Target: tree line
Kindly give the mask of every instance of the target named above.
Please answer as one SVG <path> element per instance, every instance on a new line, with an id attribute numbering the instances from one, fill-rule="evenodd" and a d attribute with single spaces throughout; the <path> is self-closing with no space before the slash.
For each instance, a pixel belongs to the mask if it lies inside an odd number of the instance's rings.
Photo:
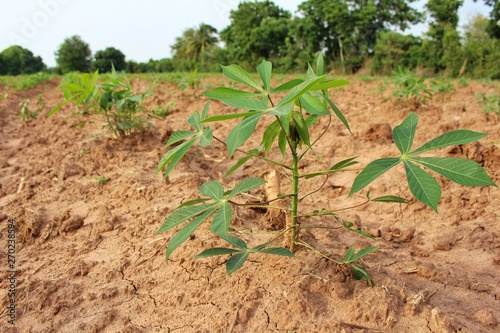
<path id="1" fill-rule="evenodd" d="M 97 69 L 101 72 L 111 71 L 111 63 L 116 69 L 134 73 L 185 71 L 219 71 L 218 64 L 236 63 L 249 70 L 263 59 L 272 61 L 277 71 L 288 72 L 304 70 L 309 62 L 320 52 L 324 54 L 328 67 L 342 73 L 355 73 L 364 67 L 373 74 L 388 75 L 399 66 L 412 70 L 417 69 L 424 75 L 466 76 L 476 78 L 500 79 L 500 2 L 496 0 L 483 0 L 491 8 L 490 17 L 479 15 L 472 18 L 464 27 L 462 35 L 458 30 L 458 11 L 464 0 L 428 0 L 425 7 L 430 19 L 429 28 L 421 38 L 402 33 L 414 25 L 424 21 L 426 15 L 409 5 L 417 0 L 342 0 L 338 1 L 318 0 L 306 0 L 299 5 L 294 15 L 270 1 L 241 2 L 237 9 L 230 11 L 230 25 L 220 31 L 205 23 L 185 30 L 171 46 L 173 57 L 141 63 L 127 60 L 120 50 L 110 47 L 92 54 L 89 45 L 78 36 L 66 38 L 55 53 L 58 66 L 56 71 L 63 74 L 72 71 L 84 72 Z M 45 69 L 43 62 L 29 51 L 18 46 L 13 46 L 0 53 L 0 74 L 16 75 Z"/>

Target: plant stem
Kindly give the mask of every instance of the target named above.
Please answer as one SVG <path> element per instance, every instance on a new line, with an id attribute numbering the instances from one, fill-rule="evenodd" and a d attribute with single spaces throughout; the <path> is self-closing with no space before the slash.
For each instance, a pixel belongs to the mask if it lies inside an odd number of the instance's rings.
<path id="1" fill-rule="evenodd" d="M 299 233 L 298 224 L 298 210 L 299 200 L 298 196 L 299 190 L 299 181 L 300 175 L 298 169 L 299 157 L 296 151 L 292 145 L 291 147 L 293 157 L 292 172 L 293 173 L 292 178 L 291 215 L 291 222 L 290 251 L 293 252 L 295 243 L 297 241 Z"/>

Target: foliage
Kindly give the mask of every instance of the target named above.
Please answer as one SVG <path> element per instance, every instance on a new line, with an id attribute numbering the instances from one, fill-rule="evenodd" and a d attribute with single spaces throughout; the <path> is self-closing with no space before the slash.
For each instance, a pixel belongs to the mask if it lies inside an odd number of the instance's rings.
<path id="1" fill-rule="evenodd" d="M 463 52 L 466 63 L 464 74 L 473 78 L 477 78 L 500 79 L 500 63 L 498 60 L 500 57 L 500 39 L 495 39 L 490 37 L 487 32 L 488 18 L 481 15 L 476 15 L 470 19 L 468 23 L 464 27 L 464 39 Z"/>
<path id="2" fill-rule="evenodd" d="M 315 53 L 326 49 L 327 58 L 340 62 L 342 52 L 345 59 L 344 63 L 347 70 L 354 72 L 360 69 L 365 58 L 372 54 L 378 34 L 383 31 L 387 31 L 392 27 L 397 27 L 403 31 L 408 28 L 411 23 L 415 24 L 421 22 L 423 18 L 422 14 L 409 5 L 415 0 L 408 1 L 396 0 L 377 0 L 373 1 L 355 0 L 338 1 L 308 0 L 300 4 L 298 8 L 301 17 L 295 25 L 296 29 L 297 43 L 309 49 L 308 59 Z"/>
<path id="3" fill-rule="evenodd" d="M 118 71 L 122 71 L 126 69 L 125 55 L 121 51 L 113 47 L 109 47 L 104 50 L 96 52 L 94 57 L 95 59 L 93 65 L 95 69 L 102 73 L 111 72 L 113 67 Z"/>
<path id="4" fill-rule="evenodd" d="M 153 115 L 159 117 L 163 118 L 167 116 L 172 108 L 174 107 L 174 102 L 170 102 L 165 105 L 158 105 L 153 108 L 151 112 Z"/>
<path id="5" fill-rule="evenodd" d="M 105 177 L 98 177 L 97 180 L 98 184 L 101 185 L 102 185 L 109 181 L 110 179 L 111 178 L 107 177 L 103 176 Z"/>
<path id="6" fill-rule="evenodd" d="M 98 70 L 92 75 L 86 73 L 82 74 L 77 82 L 71 82 L 63 85 L 65 101 L 53 108 L 49 113 L 50 116 L 59 110 L 63 106 L 69 103 L 73 103 L 77 106 L 82 106 L 84 111 L 78 111 L 77 114 L 92 114 L 103 115 L 106 121 L 106 125 L 116 137 L 128 135 L 134 130 L 147 130 L 150 125 L 138 114 L 144 111 L 142 104 L 143 100 L 153 94 L 149 86 L 146 91 L 139 94 L 135 94 L 130 83 L 125 75 L 120 76 L 113 68 L 112 73 L 108 75 L 109 82 L 97 84 Z"/>
<path id="7" fill-rule="evenodd" d="M 30 99 L 23 99 L 19 104 L 20 111 L 17 114 L 21 119 L 23 122 L 28 120 L 31 119 L 37 119 L 38 117 L 38 113 L 36 112 L 30 111 L 28 106 L 30 102 Z"/>
<path id="8" fill-rule="evenodd" d="M 259 2 L 243 2 L 239 4 L 237 9 L 231 11 L 230 18 L 231 24 L 220 32 L 221 39 L 226 45 L 233 61 L 244 62 L 248 64 L 253 64 L 260 60 L 278 58 L 284 56 L 286 41 L 291 34 L 291 14 L 287 11 L 275 5 L 272 1 L 267 0 Z"/>
<path id="9" fill-rule="evenodd" d="M 56 61 L 62 74 L 65 74 L 73 71 L 86 72 L 90 71 L 91 67 L 91 51 L 89 45 L 81 39 L 81 37 L 77 35 L 70 37 L 65 39 L 63 43 L 59 47 L 59 49 L 55 53 L 56 57 Z"/>
<path id="10" fill-rule="evenodd" d="M 0 54 L 0 75 L 9 75 L 32 74 L 43 71 L 47 68 L 39 55 L 35 57 L 31 51 L 20 46 L 15 45 L 3 50 Z"/>
<path id="11" fill-rule="evenodd" d="M 393 31 L 383 31 L 378 34 L 374 49 L 372 72 L 381 75 L 389 75 L 399 66 L 404 68 L 413 69 L 417 67 L 419 58 L 419 49 L 421 45 L 421 39 L 411 35 L 407 36 Z"/>
<path id="12" fill-rule="evenodd" d="M 355 277 L 372 282 L 368 272 L 356 262 L 378 248 L 373 245 L 357 251 L 350 246 L 342 259 L 334 259 L 308 244 L 299 237 L 306 219 L 313 216 L 332 217 L 337 226 L 331 229 L 341 228 L 371 238 L 367 233 L 352 228 L 352 223 L 340 220 L 335 211 L 325 209 L 305 213 L 299 207 L 301 200 L 321 190 L 326 182 L 319 189 L 305 194 L 300 191 L 302 182 L 315 177 L 326 177 L 339 171 L 349 171 L 349 167 L 358 163 L 354 156 L 340 161 L 328 169 L 304 172 L 299 166 L 300 161 L 309 153 L 327 131 L 334 115 L 350 132 L 350 125 L 330 97 L 327 90 L 348 84 L 347 80 L 329 79 L 325 74 L 323 57 L 319 55 L 315 70 L 310 66 L 304 79 L 298 78 L 292 79 L 276 87 L 272 86 L 272 62 L 264 61 L 256 68 L 261 82 L 257 82 L 241 67 L 236 65 L 222 66 L 224 76 L 247 89 L 243 90 L 226 87 L 217 87 L 204 95 L 241 110 L 241 112 L 209 116 L 209 102 L 201 113 L 195 112 L 186 120 L 193 129 L 174 132 L 165 146 L 172 148 L 161 159 L 158 168 L 167 177 L 189 150 L 196 144 L 201 147 L 209 146 L 216 142 L 224 144 L 231 158 L 237 153 L 243 155 L 227 173 L 226 177 L 253 159 L 259 159 L 267 162 L 290 180 L 291 191 L 257 203 L 242 203 L 239 195 L 254 190 L 265 183 L 263 179 L 250 177 L 239 182 L 231 189 L 227 189 L 218 181 L 209 181 L 199 188 L 202 197 L 185 202 L 171 212 L 157 232 L 162 233 L 183 225 L 170 240 L 166 250 L 166 259 L 206 220 L 211 220 L 209 230 L 233 246 L 204 250 L 197 258 L 220 255 L 231 255 L 226 264 L 229 275 L 239 268 L 253 252 L 259 252 L 292 257 L 296 246 L 303 246 L 334 262 L 349 266 Z M 384 158 L 370 163 L 355 179 L 350 195 L 360 191 L 385 172 L 400 163 L 405 164 L 410 190 L 416 198 L 436 211 L 441 192 L 437 182 L 415 164 L 418 163 L 460 184 L 472 186 L 496 186 L 477 162 L 464 159 L 429 157 L 417 157 L 418 154 L 447 146 L 467 143 L 482 138 L 484 134 L 462 130 L 449 132 L 410 152 L 417 126 L 418 116 L 412 113 L 393 131 L 393 139 L 402 155 L 398 158 Z M 249 249 L 244 241 L 234 234 L 238 232 L 230 227 L 235 206 L 265 209 L 278 209 L 288 216 L 286 227 L 278 235 L 266 242 Z M 227 133 L 225 141 L 215 136 L 209 123 L 235 120 L 242 120 Z M 241 147 L 251 137 L 262 119 L 268 119 L 260 145 L 255 148 L 247 150 Z M 394 196 L 385 196 L 372 199 L 368 191 L 364 204 L 371 202 L 388 202 L 407 203 L 405 199 Z M 270 247 L 281 235 L 285 236 L 287 248 Z M 271 156 L 273 147 L 278 147 L 285 162 L 280 162 Z M 273 203 L 283 198 L 292 201 L 286 209 Z M 317 135 L 315 125 L 321 119 L 326 125 L 326 129 Z"/>
<path id="13" fill-rule="evenodd" d="M 12 87 L 19 91 L 23 91 L 26 90 L 31 89 L 37 86 L 41 83 L 47 81 L 51 76 L 44 72 L 39 72 L 39 73 L 27 75 L 9 76 L 0 77 L 0 84 L 5 85 L 5 91 L 8 87 Z"/>

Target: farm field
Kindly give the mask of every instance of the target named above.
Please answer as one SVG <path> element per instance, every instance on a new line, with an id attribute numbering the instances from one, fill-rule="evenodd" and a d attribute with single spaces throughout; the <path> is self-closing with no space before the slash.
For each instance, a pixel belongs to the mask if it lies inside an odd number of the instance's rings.
<path id="1" fill-rule="evenodd" d="M 172 210 L 185 200 L 197 197 L 199 187 L 208 180 L 220 180 L 229 188 L 246 176 L 264 177 L 269 171 L 268 165 L 255 161 L 226 178 L 222 177 L 234 164 L 237 158 L 230 160 L 223 144 L 190 151 L 166 180 L 155 169 L 167 150 L 164 146 L 172 132 L 187 129 L 186 119 L 195 111 L 201 111 L 208 99 L 201 94 L 225 81 L 220 75 L 203 76 L 199 85 L 180 90 L 178 85 L 160 80 L 154 87 L 154 95 L 145 101 L 146 110 L 173 102 L 167 117 L 149 117 L 155 129 L 116 139 L 103 128 L 103 119 L 93 117 L 86 126 L 78 126 L 82 118 L 70 116 L 73 108 L 68 106 L 47 119 L 48 110 L 64 100 L 59 77 L 50 78 L 33 88 L 21 91 L 0 86 L 0 157 L 0 235 L 2 299 L 0 326 L 2 332 L 389 332 L 496 332 L 500 331 L 500 189 L 493 187 L 465 187 L 436 176 L 443 190 L 438 213 L 413 199 L 410 204 L 374 203 L 339 213 L 340 217 L 376 237 L 374 241 L 354 234 L 319 228 L 302 234 L 309 244 L 340 257 L 349 246 L 379 245 L 381 249 L 365 257 L 363 264 L 373 278 L 374 286 L 355 280 L 350 271 L 298 246 L 296 258 L 256 255 L 228 278 L 223 258 L 194 259 L 204 248 L 223 245 L 206 224 L 165 261 L 165 247 L 173 233 L 154 234 Z M 398 155 L 397 148 L 392 142 L 391 131 L 412 111 L 420 116 L 415 143 L 416 147 L 447 131 L 461 128 L 490 134 L 479 142 L 440 150 L 439 156 L 471 158 L 481 164 L 495 183 L 500 185 L 500 113 L 485 113 L 479 96 L 500 95 L 499 83 L 470 81 L 464 86 L 453 80 L 454 91 L 435 95 L 424 104 L 391 99 L 391 89 L 380 91 L 385 79 L 349 77 L 350 85 L 332 91 L 331 98 L 351 123 L 352 134 L 335 118 L 327 134 L 315 148 L 314 155 L 327 168 L 345 158 L 356 156 L 363 167 L 374 159 Z M 301 204 L 310 210 L 326 208 L 334 210 L 348 206 L 360 198 L 346 198 L 357 172 L 335 174 L 316 196 L 306 198 Z M 7 220 L 14 217 L 17 229 L 16 326 L 8 325 L 7 270 Z M 401 167 L 368 186 L 373 196 L 392 195 L 411 198 Z M 238 209 L 232 224 L 235 228 L 255 231 L 268 229 L 265 211 Z M 46 107 L 37 118 L 22 122 L 18 115 L 20 102 L 30 98 L 32 109 L 40 97 Z M 148 76 L 132 76 L 133 88 L 141 92 L 152 82 Z M 212 101 L 209 115 L 235 112 L 234 108 Z M 236 122 L 214 125 L 214 135 L 222 137 Z M 330 219 L 316 216 L 306 223 L 330 225 Z M 319 179 L 302 184 L 312 192 L 323 181 Z M 270 240 L 272 233 L 253 233 L 252 239 Z M 249 140 L 244 147 L 258 146 L 260 141 Z M 319 133 L 325 125 L 320 123 L 315 126 Z M 301 168 L 308 169 L 307 157 Z M 277 150 L 274 159 L 282 158 Z"/>

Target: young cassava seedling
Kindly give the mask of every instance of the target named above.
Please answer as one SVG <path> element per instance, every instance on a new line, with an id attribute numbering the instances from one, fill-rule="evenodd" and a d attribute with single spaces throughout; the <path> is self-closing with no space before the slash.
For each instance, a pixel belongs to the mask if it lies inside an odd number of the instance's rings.
<path id="1" fill-rule="evenodd" d="M 243 69 L 236 65 L 222 66 L 223 74 L 228 78 L 249 88 L 245 90 L 223 87 L 217 87 L 204 95 L 210 98 L 218 100 L 227 105 L 241 109 L 242 112 L 212 116 L 208 116 L 209 102 L 201 113 L 196 112 L 186 120 L 194 129 L 174 132 L 165 146 L 177 144 L 164 155 L 158 166 L 158 172 L 163 170 L 166 178 L 195 142 L 202 147 L 210 146 L 214 141 L 226 145 L 231 158 L 237 151 L 245 155 L 227 172 L 226 177 L 251 159 L 261 159 L 286 174 L 291 183 L 290 191 L 253 207 L 284 210 L 288 218 L 284 230 L 268 242 L 249 248 L 230 226 L 235 206 L 243 206 L 234 200 L 235 196 L 255 189 L 265 184 L 266 180 L 251 177 L 243 180 L 231 189 L 226 189 L 219 181 L 210 181 L 202 185 L 199 190 L 203 197 L 185 202 L 170 213 L 157 233 L 162 233 L 186 223 L 170 240 L 166 250 L 166 259 L 206 220 L 212 219 L 210 230 L 232 246 L 207 249 L 195 257 L 200 258 L 222 255 L 231 255 L 225 265 L 229 274 L 239 269 L 252 253 L 264 253 L 292 257 L 296 246 L 303 246 L 337 263 L 349 266 L 357 279 L 364 279 L 371 283 L 370 274 L 356 262 L 379 248 L 371 245 L 356 252 L 354 247 L 348 248 L 343 259 L 335 260 L 300 239 L 301 220 L 314 216 L 331 216 L 340 228 L 372 238 L 366 233 L 353 227 L 352 223 L 343 221 L 337 216 L 337 212 L 326 209 L 312 212 L 303 212 L 300 205 L 301 199 L 318 191 L 302 194 L 300 183 L 315 177 L 326 177 L 340 171 L 348 171 L 350 166 L 357 164 L 354 158 L 348 158 L 338 162 L 329 169 L 303 173 L 298 164 L 313 148 L 326 133 L 334 115 L 350 132 L 350 124 L 329 96 L 328 90 L 348 84 L 345 80 L 330 79 L 325 75 L 322 55 L 317 59 L 316 72 L 309 66 L 305 79 L 295 78 L 276 87 L 271 87 L 272 64 L 265 60 L 256 68 L 262 83 L 258 83 Z M 402 123 L 393 129 L 393 139 L 402 156 L 377 160 L 367 165 L 355 179 L 349 195 L 359 192 L 384 173 L 400 163 L 404 165 L 410 190 L 416 198 L 436 211 L 441 194 L 440 187 L 436 180 L 416 164 L 420 164 L 459 184 L 471 186 L 496 186 L 479 164 L 466 159 L 433 157 L 418 157 L 420 153 L 448 146 L 468 143 L 482 138 L 485 134 L 464 130 L 456 130 L 442 135 L 411 151 L 419 116 L 411 112 Z M 271 118 L 272 122 L 266 127 L 260 145 L 253 149 L 246 151 L 239 148 L 255 133 L 257 125 L 262 118 Z M 225 142 L 215 136 L 209 124 L 234 119 L 242 119 L 227 135 Z M 407 203 L 405 199 L 395 196 L 384 196 L 371 199 L 368 191 L 365 202 L 388 202 Z M 289 164 L 270 158 L 270 151 L 277 144 L 285 162 L 288 156 Z M 327 126 L 323 132 L 316 135 L 311 131 L 313 124 L 323 120 Z M 274 201 L 289 197 L 290 207 L 273 206 Z M 286 247 L 271 247 L 273 242 L 284 234 Z"/>

